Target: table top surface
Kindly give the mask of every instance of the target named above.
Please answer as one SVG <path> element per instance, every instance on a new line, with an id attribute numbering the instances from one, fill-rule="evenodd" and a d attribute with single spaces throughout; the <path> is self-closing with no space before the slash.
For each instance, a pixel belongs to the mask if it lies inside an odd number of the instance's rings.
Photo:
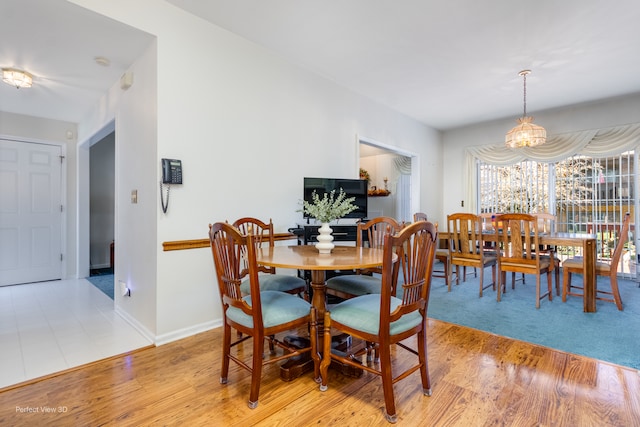
<path id="1" fill-rule="evenodd" d="M 310 270 L 342 270 L 364 268 L 370 268 L 381 266 L 383 262 L 383 249 L 377 249 L 348 246 L 336 246 L 330 254 L 320 254 L 314 245 L 294 245 L 290 246 L 280 246 L 260 248 L 257 252 L 257 262 L 262 265 L 274 267 Z M 394 261 L 398 257 L 394 253 Z"/>

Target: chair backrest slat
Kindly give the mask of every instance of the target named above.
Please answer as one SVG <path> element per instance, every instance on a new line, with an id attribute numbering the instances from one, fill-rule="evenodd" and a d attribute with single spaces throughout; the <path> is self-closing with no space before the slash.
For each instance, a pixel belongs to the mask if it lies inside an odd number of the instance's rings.
<path id="1" fill-rule="evenodd" d="M 255 243 L 258 247 L 263 247 L 265 244 L 272 248 L 275 244 L 273 225 L 271 218 L 268 223 L 266 223 L 256 218 L 250 217 L 243 217 L 233 222 L 232 224 L 241 234 L 245 236 L 249 234 L 253 236 Z M 258 266 L 258 271 L 266 273 L 275 274 L 276 270 L 275 267 Z M 248 267 L 246 264 L 246 254 L 243 254 L 245 263 L 242 272 L 244 278 L 248 273 Z"/>
<path id="2" fill-rule="evenodd" d="M 496 217 L 496 221 L 501 223 L 502 227 L 497 230 L 502 250 L 502 258 L 503 262 L 508 262 L 510 258 L 519 262 L 528 261 L 532 264 L 539 264 L 539 235 L 538 220 L 535 215 L 527 214 L 514 213 L 512 214 L 501 214 Z"/>
<path id="3" fill-rule="evenodd" d="M 356 246 L 365 247 L 365 242 L 363 238 L 363 234 L 366 234 L 367 238 L 368 247 L 373 248 L 382 248 L 384 245 L 384 239 L 387 234 L 394 234 L 402 229 L 402 225 L 395 220 L 394 218 L 381 216 L 372 219 L 366 222 L 360 222 L 357 226 L 357 231 Z"/>
<path id="4" fill-rule="evenodd" d="M 364 247 L 365 245 L 371 248 L 383 249 L 385 236 L 390 234 L 393 235 L 402 229 L 402 225 L 394 219 L 390 217 L 381 216 L 372 219 L 366 222 L 359 222 L 357 225 L 357 230 L 356 245 L 359 247 Z M 381 273 L 382 269 L 381 267 L 377 268 L 361 269 L 357 270 L 358 273 Z M 366 243 L 363 237 L 365 234 L 367 238 Z"/>
<path id="5" fill-rule="evenodd" d="M 255 252 L 257 244 L 252 234 L 242 235 L 238 229 L 228 223 L 218 222 L 210 226 L 209 236 L 220 293 L 224 311 L 230 306 L 240 308 L 245 313 L 253 317 L 254 324 L 262 327 L 262 319 L 258 271 Z M 251 291 L 251 305 L 247 304 L 240 289 L 240 284 L 246 276 L 245 266 L 249 276 Z"/>
<path id="6" fill-rule="evenodd" d="M 629 211 L 624 216 L 623 222 L 615 249 L 611 259 L 611 263 L 612 269 L 617 268 L 624 246 L 629 238 L 630 219 L 631 219 Z"/>
<path id="7" fill-rule="evenodd" d="M 482 222 L 481 218 L 477 215 L 469 213 L 456 213 L 448 215 L 447 220 L 447 228 L 449 235 L 449 245 L 452 256 L 461 256 L 474 259 L 483 259 L 483 251 Z"/>
<path id="8" fill-rule="evenodd" d="M 408 226 L 395 235 L 388 234 L 385 238 L 381 298 L 381 305 L 380 330 L 388 332 L 389 324 L 405 314 L 419 309 L 424 317 L 426 316 L 431 284 L 432 272 L 438 240 L 437 231 L 434 224 L 426 221 L 419 221 Z M 402 272 L 402 304 L 390 314 L 390 301 L 393 291 L 392 281 L 394 273 L 397 274 L 398 270 Z M 393 257 L 394 253 L 398 256 L 397 264 L 393 265 Z"/>

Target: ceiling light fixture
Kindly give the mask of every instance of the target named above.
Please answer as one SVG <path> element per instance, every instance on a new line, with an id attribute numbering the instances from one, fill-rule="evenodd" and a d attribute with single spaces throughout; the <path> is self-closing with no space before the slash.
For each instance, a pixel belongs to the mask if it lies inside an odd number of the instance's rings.
<path id="1" fill-rule="evenodd" d="M 17 89 L 24 88 L 28 88 L 32 86 L 33 77 L 31 74 L 24 71 L 11 68 L 2 68 L 2 80 L 6 83 L 17 88 Z"/>
<path id="2" fill-rule="evenodd" d="M 519 124 L 513 128 L 506 134 L 505 143 L 507 147 L 512 148 L 532 147 L 546 143 L 546 130 L 542 127 L 533 123 L 533 117 L 527 116 L 526 105 L 526 76 L 531 73 L 531 70 L 522 70 L 518 74 L 523 77 L 524 86 L 524 110 L 523 117 L 518 119 L 517 120 Z"/>

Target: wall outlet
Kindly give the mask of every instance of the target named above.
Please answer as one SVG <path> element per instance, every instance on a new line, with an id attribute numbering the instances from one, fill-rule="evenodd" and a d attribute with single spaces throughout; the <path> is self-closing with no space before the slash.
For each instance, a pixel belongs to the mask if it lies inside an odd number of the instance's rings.
<path id="1" fill-rule="evenodd" d="M 120 289 L 122 297 L 123 296 L 131 296 L 130 290 L 127 285 L 124 281 L 119 281 Z"/>

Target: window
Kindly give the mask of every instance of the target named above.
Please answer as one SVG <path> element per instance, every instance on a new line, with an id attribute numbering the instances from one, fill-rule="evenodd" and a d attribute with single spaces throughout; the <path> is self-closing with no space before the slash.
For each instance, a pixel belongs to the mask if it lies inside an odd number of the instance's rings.
<path id="1" fill-rule="evenodd" d="M 508 166 L 498 166 L 479 162 L 478 195 L 480 213 L 491 212 L 521 212 L 525 213 L 552 212 L 557 216 L 556 230 L 579 233 L 596 233 L 598 240 L 598 259 L 606 261 L 610 259 L 617 241 L 622 238 L 628 241 L 618 271 L 625 276 L 635 278 L 635 241 L 632 236 L 619 236 L 619 227 L 626 212 L 630 212 L 633 220 L 635 214 L 637 171 L 634 151 L 628 151 L 619 155 L 600 158 L 584 156 L 572 156 L 556 163 L 545 163 L 528 160 Z M 559 248 L 559 257 L 564 258 L 575 255 L 576 248 Z M 631 227 L 632 235 L 635 228 L 633 223 Z"/>
<path id="2" fill-rule="evenodd" d="M 478 187 L 480 192 L 480 212 L 498 212 L 502 213 L 511 212 L 531 213 L 536 212 L 549 212 L 549 165 L 545 163 L 540 163 L 533 161 L 524 161 L 510 166 L 498 166 L 480 163 L 480 178 Z"/>

